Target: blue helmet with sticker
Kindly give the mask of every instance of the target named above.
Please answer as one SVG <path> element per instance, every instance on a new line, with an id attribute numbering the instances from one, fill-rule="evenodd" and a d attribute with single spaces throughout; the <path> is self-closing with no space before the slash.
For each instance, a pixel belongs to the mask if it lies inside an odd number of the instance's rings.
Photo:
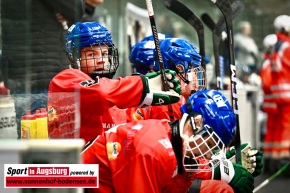
<path id="1" fill-rule="evenodd" d="M 113 43 L 111 34 L 106 27 L 97 22 L 77 22 L 70 27 L 67 32 L 65 43 L 66 48 L 66 52 L 73 68 L 80 69 L 80 61 L 86 59 L 81 59 L 81 50 L 87 47 L 91 47 L 91 52 L 97 49 L 102 50 L 106 49 L 108 52 L 107 60 L 106 67 L 102 68 L 105 70 L 97 70 L 93 73 L 89 73 L 89 75 L 95 77 L 96 75 L 102 77 L 107 77 L 112 78 L 114 75 L 119 65 L 118 58 L 118 52 L 116 48 Z M 98 47 L 93 49 L 93 46 Z M 95 60 L 98 57 L 94 57 Z M 102 58 L 104 61 L 106 59 Z"/>
<path id="2" fill-rule="evenodd" d="M 165 68 L 168 69 L 174 70 L 173 64 L 174 65 L 182 65 L 185 73 L 189 71 L 190 69 L 195 67 L 199 67 L 201 62 L 201 57 L 198 51 L 194 45 L 188 41 L 184 39 L 180 38 L 167 38 L 161 42 L 160 47 L 160 48 L 162 52 L 163 60 Z M 156 69 L 159 70 L 159 66 L 156 66 Z"/>
<path id="3" fill-rule="evenodd" d="M 204 90 L 195 93 L 188 98 L 185 104 L 180 107 L 181 111 L 183 114 L 179 123 L 180 135 L 183 139 L 183 166 L 187 172 L 193 172 L 212 171 L 219 163 L 219 159 L 216 155 L 216 152 L 224 150 L 226 145 L 230 144 L 234 137 L 236 132 L 236 126 L 235 117 L 231 105 L 223 94 L 214 90 Z M 200 159 L 205 159 L 209 160 L 210 164 L 208 162 L 200 161 Z M 185 126 L 188 121 L 192 127 Z M 207 167 L 209 165 L 212 167 Z M 192 129 L 192 131 L 188 130 Z"/>
<path id="4" fill-rule="evenodd" d="M 226 146 L 227 145 L 232 142 L 236 132 L 236 125 L 235 116 L 232 108 L 229 102 L 225 96 L 221 92 L 214 90 L 203 90 L 196 93 L 189 97 L 186 103 L 180 107 L 182 113 L 186 113 L 190 116 L 196 114 L 201 114 L 203 121 L 204 125 L 208 125 L 219 137 L 223 142 Z"/>
<path id="5" fill-rule="evenodd" d="M 181 38 L 167 38 L 161 42 L 160 47 L 162 51 L 162 55 L 165 69 L 175 70 L 177 74 L 185 83 L 189 84 L 190 81 L 198 83 L 198 86 L 191 88 L 191 93 L 204 89 L 206 84 L 205 81 L 205 71 L 201 65 L 201 57 L 197 49 L 193 44 L 186 40 Z M 158 70 L 159 70 L 159 66 L 153 66 Z"/>

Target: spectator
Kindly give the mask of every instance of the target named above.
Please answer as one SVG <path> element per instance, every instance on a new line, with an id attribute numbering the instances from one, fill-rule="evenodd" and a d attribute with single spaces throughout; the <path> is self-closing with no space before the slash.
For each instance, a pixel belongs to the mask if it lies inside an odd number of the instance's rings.
<path id="1" fill-rule="evenodd" d="M 290 110 L 290 99 L 289 95 L 290 89 L 290 67 L 289 69 L 290 63 L 290 16 L 286 15 L 281 15 L 276 17 L 274 21 L 274 26 L 276 30 L 276 35 L 278 40 L 275 46 L 271 61 L 271 77 L 272 75 L 270 87 L 271 96 L 273 100 L 277 105 L 277 111 L 279 114 L 279 120 L 274 123 L 279 122 L 277 127 L 275 124 L 275 129 L 279 129 L 279 134 L 275 140 L 273 151 L 275 152 L 274 156 L 274 160 L 271 166 L 277 170 L 290 161 L 290 118 L 289 114 Z M 290 176 L 290 169 L 283 173 L 288 176 Z"/>
<path id="2" fill-rule="evenodd" d="M 279 135 L 280 131 L 277 127 L 279 127 L 280 119 L 279 121 L 280 116 L 277 110 L 277 105 L 272 98 L 272 94 L 270 89 L 272 76 L 271 77 L 272 65 L 272 59 L 275 45 L 277 42 L 277 38 L 276 34 L 270 34 L 265 37 L 263 41 L 264 49 L 264 59 L 260 73 L 261 78 L 262 82 L 263 96 L 262 110 L 266 115 L 266 122 L 265 129 L 262 134 L 263 138 L 263 148 L 265 163 L 264 171 L 267 172 L 272 173 L 278 168 L 274 168 L 271 166 L 275 165 L 273 158 L 275 157 L 275 148 L 274 144 Z"/>
<path id="3" fill-rule="evenodd" d="M 239 31 L 236 35 L 235 33 L 234 39 L 235 53 L 236 59 L 242 66 L 246 66 L 250 68 L 252 72 L 255 72 L 257 69 L 258 56 L 259 54 L 258 48 L 253 38 L 250 36 L 252 32 L 252 28 L 250 22 L 246 21 L 241 21 L 238 26 Z"/>
<path id="4" fill-rule="evenodd" d="M 81 20 L 82 21 L 84 22 L 95 21 L 94 14 L 96 6 L 101 4 L 105 1 L 103 0 L 85 0 L 85 10 Z"/>
<path id="5" fill-rule="evenodd" d="M 166 34 L 171 37 L 174 37 L 175 35 L 174 29 L 173 24 L 172 26 L 173 21 L 171 16 L 161 15 L 158 18 L 157 24 L 158 28 L 158 31 L 161 33 Z"/>

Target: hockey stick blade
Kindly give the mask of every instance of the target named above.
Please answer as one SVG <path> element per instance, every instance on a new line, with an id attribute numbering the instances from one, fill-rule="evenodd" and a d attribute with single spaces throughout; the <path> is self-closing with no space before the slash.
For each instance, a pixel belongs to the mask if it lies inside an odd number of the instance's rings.
<path id="1" fill-rule="evenodd" d="M 165 69 L 164 65 L 160 48 L 160 46 L 159 42 L 157 29 L 155 21 L 153 8 L 152 1 L 150 0 L 146 0 L 146 2 L 149 18 L 151 26 L 153 36 L 155 45 L 156 52 L 158 57 L 159 66 L 161 73 L 162 83 L 162 87 L 164 91 L 169 91 L 169 86 L 168 86 L 166 77 L 165 73 Z"/>
<path id="2" fill-rule="evenodd" d="M 244 10 L 245 6 L 243 2 L 241 1 L 235 1 L 231 4 L 232 14 L 232 19 L 235 19 L 237 16 L 238 15 Z M 225 20 L 223 16 L 221 16 L 217 23 L 215 28 L 214 31 L 216 34 L 220 36 L 224 30 L 225 32 L 226 30 L 226 24 Z"/>
<path id="3" fill-rule="evenodd" d="M 175 0 L 165 0 L 164 3 L 165 7 L 179 16 L 189 23 L 196 31 L 198 36 L 199 42 L 199 51 L 202 58 L 201 66 L 205 69 L 204 70 L 206 69 L 205 58 L 205 52 L 204 33 L 204 27 L 202 22 L 189 8 L 179 1 Z"/>
<path id="4" fill-rule="evenodd" d="M 204 13 L 201 17 L 202 20 L 208 27 L 212 32 L 213 48 L 214 58 L 215 62 L 215 66 L 216 82 L 217 90 L 223 90 L 223 85 L 222 81 L 220 77 L 220 73 L 219 66 L 220 66 L 219 59 L 219 49 L 220 41 L 221 37 L 215 34 L 214 31 L 214 30 L 216 26 L 215 22 L 213 20 L 208 14 Z"/>
<path id="5" fill-rule="evenodd" d="M 207 13 L 203 13 L 201 16 L 202 21 L 203 21 L 212 32 L 213 33 L 212 37 L 213 41 L 213 49 L 215 64 L 215 71 L 217 79 L 217 89 L 219 90 L 223 90 L 223 84 L 221 79 L 219 76 L 220 73 L 218 67 L 219 69 L 220 64 L 219 63 L 219 50 L 221 37 L 221 33 L 224 31 L 226 31 L 226 27 L 224 18 L 222 15 L 219 20 L 217 24 L 216 25 L 214 21 Z M 233 14 L 233 19 L 243 11 L 245 7 L 244 3 L 241 1 L 236 1 L 231 4 L 231 6 Z"/>
<path id="6" fill-rule="evenodd" d="M 203 13 L 201 16 L 201 19 L 211 31 L 214 31 L 215 28 L 221 28 L 217 31 L 221 31 L 220 32 L 221 35 L 222 31 L 226 31 L 226 27 L 225 23 L 224 18 L 225 17 L 221 16 L 217 23 L 217 25 L 214 21 L 207 13 Z M 244 10 L 245 6 L 243 2 L 241 1 L 234 1 L 231 5 L 232 10 L 233 14 L 233 19 L 234 19 Z M 218 27 L 219 26 L 221 27 Z"/>
<path id="7" fill-rule="evenodd" d="M 212 18 L 206 13 L 203 13 L 201 16 L 201 20 L 205 23 L 210 30 L 213 31 L 216 25 Z"/>
<path id="8" fill-rule="evenodd" d="M 236 134 L 234 140 L 235 147 L 236 151 L 236 163 L 241 164 L 241 148 L 240 129 L 239 122 L 238 105 L 237 100 L 238 102 L 238 96 L 236 86 L 237 82 L 236 81 L 236 69 L 234 56 L 233 35 L 233 27 L 232 23 L 233 19 L 233 15 L 231 5 L 229 1 L 227 0 L 211 0 L 220 10 L 222 13 L 224 17 L 226 25 L 228 37 L 228 43 L 229 59 L 230 63 L 231 81 L 231 91 L 232 105 L 233 111 L 235 115 L 236 121 Z"/>

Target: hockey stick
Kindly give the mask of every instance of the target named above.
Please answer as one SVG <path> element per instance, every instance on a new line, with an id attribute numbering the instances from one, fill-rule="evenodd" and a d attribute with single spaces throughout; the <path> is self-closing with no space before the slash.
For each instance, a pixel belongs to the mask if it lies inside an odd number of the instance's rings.
<path id="1" fill-rule="evenodd" d="M 165 69 L 163 61 L 159 42 L 157 29 L 155 21 L 153 8 L 152 1 L 150 0 L 146 0 L 146 3 L 151 27 L 155 45 L 155 47 L 157 54 L 158 58 L 159 66 L 161 72 L 161 76 L 163 89 L 165 91 L 169 91 L 169 86 L 167 85 L 167 81 L 165 73 Z M 170 122 L 174 120 L 174 114 L 172 105 L 168 105 L 168 109 L 170 118 Z"/>
<path id="2" fill-rule="evenodd" d="M 285 165 L 276 172 L 271 176 L 264 181 L 253 190 L 253 193 L 255 193 L 259 191 L 259 190 L 265 186 L 271 181 L 281 174 L 282 173 L 289 167 L 289 163 L 288 163 Z"/>
<path id="3" fill-rule="evenodd" d="M 217 80 L 217 89 L 219 90 L 223 90 L 223 84 L 221 79 L 223 79 L 219 76 L 220 74 L 219 68 L 220 66 L 219 60 L 220 60 L 219 54 L 219 50 L 221 38 L 221 35 L 226 29 L 225 21 L 223 15 L 218 21 L 216 25 L 215 23 L 211 17 L 206 13 L 203 13 L 201 16 L 202 21 L 203 21 L 212 32 L 213 46 L 213 50 L 215 62 L 215 72 Z M 234 1 L 231 5 L 233 15 L 233 19 L 243 11 L 245 7 L 244 3 L 241 1 Z"/>
<path id="4" fill-rule="evenodd" d="M 153 36 L 155 44 L 155 48 L 157 53 L 159 65 L 160 71 L 161 71 L 162 87 L 164 91 L 169 91 L 169 87 L 167 84 L 167 80 L 166 78 L 164 65 L 160 48 L 160 46 L 159 42 L 157 29 L 155 21 L 153 8 L 152 1 L 153 0 L 146 0 L 146 2 L 149 18 Z"/>
<path id="5" fill-rule="evenodd" d="M 236 86 L 237 82 L 236 81 L 236 70 L 234 54 L 233 35 L 233 24 L 232 26 L 233 16 L 232 9 L 229 1 L 227 0 L 210 0 L 219 8 L 223 15 L 225 20 L 228 38 L 228 46 L 231 75 L 231 95 L 233 111 L 235 115 L 236 123 L 236 134 L 235 136 L 234 143 L 236 151 L 236 163 L 241 164 L 241 148 L 240 129 L 239 122 L 238 105 L 237 100 L 238 102 L 238 96 Z"/>
<path id="6" fill-rule="evenodd" d="M 204 33 L 204 27 L 202 22 L 198 16 L 192 12 L 189 8 L 179 1 L 177 0 L 165 0 L 164 3 L 165 7 L 176 14 L 181 17 L 191 25 L 196 31 L 198 36 L 199 42 L 199 51 L 202 58 L 201 65 L 204 69 L 205 70 L 206 70 L 205 57 L 205 52 Z"/>
<path id="7" fill-rule="evenodd" d="M 244 10 L 245 6 L 243 2 L 238 0 L 234 1 L 231 5 L 232 13 L 232 19 L 235 19 L 237 16 L 238 15 Z M 224 17 L 220 17 L 220 19 L 218 21 L 214 30 L 215 33 L 220 36 L 224 30 L 225 32 L 226 30 L 226 25 Z"/>
<path id="8" fill-rule="evenodd" d="M 217 90 L 223 90 L 223 85 L 221 81 L 219 67 L 220 67 L 219 56 L 219 48 L 221 36 L 220 36 L 215 33 L 214 34 L 214 30 L 216 26 L 215 22 L 213 20 L 208 14 L 204 13 L 201 17 L 202 20 L 208 27 L 212 32 L 213 48 L 214 57 L 215 63 L 215 71 L 217 83 L 216 86 L 217 86 Z"/>

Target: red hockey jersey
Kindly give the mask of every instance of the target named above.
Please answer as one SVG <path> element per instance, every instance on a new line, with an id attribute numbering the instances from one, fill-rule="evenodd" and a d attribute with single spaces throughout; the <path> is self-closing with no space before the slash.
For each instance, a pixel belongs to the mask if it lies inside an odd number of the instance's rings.
<path id="1" fill-rule="evenodd" d="M 82 153 L 82 159 L 85 164 L 99 164 L 99 188 L 95 189 L 89 189 L 90 193 L 104 192 L 109 193 L 113 192 L 118 193 L 148 193 L 175 192 L 186 193 L 194 178 L 197 177 L 203 179 L 211 179 L 211 172 L 205 172 L 196 174 L 183 172 L 183 174 L 177 174 L 177 161 L 170 139 L 170 133 L 171 129 L 167 120 L 153 120 L 131 122 L 126 124 L 119 125 L 105 132 L 92 142 Z"/>
<path id="2" fill-rule="evenodd" d="M 104 131 L 103 119 L 102 116 L 107 117 L 108 109 L 116 105 L 117 108 L 123 109 L 129 107 L 134 107 L 139 105 L 142 96 L 143 86 L 142 79 L 138 76 L 131 76 L 123 78 L 112 79 L 102 78 L 93 81 L 89 76 L 79 70 L 73 69 L 66 69 L 57 74 L 51 81 L 49 86 L 48 101 L 48 122 L 49 138 L 83 138 L 87 142 L 93 139 Z M 121 123 L 117 121 L 116 124 Z M 130 92 L 128 95 L 128 89 Z"/>

